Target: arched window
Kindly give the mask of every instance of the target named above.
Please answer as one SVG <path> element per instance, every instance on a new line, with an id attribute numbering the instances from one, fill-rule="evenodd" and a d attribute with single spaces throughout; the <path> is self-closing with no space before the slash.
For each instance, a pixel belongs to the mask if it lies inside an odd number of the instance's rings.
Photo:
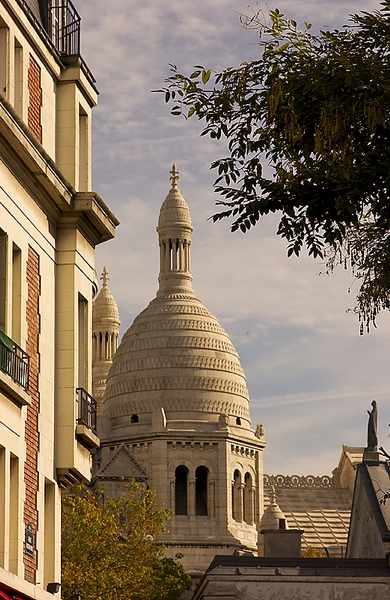
<path id="1" fill-rule="evenodd" d="M 139 418 L 138 414 L 133 414 L 130 419 L 130 422 L 133 423 L 137 423 L 139 422 Z"/>
<path id="2" fill-rule="evenodd" d="M 243 514 L 245 522 L 252 525 L 254 522 L 254 500 L 253 491 L 252 478 L 251 474 L 247 472 L 244 479 L 245 483 L 243 498 Z"/>
<path id="3" fill-rule="evenodd" d="M 195 503 L 196 515 L 201 516 L 207 516 L 208 512 L 208 500 L 207 496 L 208 480 L 208 469 L 204 466 L 200 466 L 196 469 L 195 474 L 196 479 L 195 486 L 196 501 Z"/>
<path id="4" fill-rule="evenodd" d="M 234 520 L 238 521 L 242 521 L 242 493 L 241 476 L 240 472 L 236 469 L 233 474 L 232 495 L 232 515 Z"/>
<path id="5" fill-rule="evenodd" d="M 184 466 L 178 466 L 175 471 L 175 515 L 188 515 L 187 500 L 187 491 L 188 473 L 188 469 Z"/>

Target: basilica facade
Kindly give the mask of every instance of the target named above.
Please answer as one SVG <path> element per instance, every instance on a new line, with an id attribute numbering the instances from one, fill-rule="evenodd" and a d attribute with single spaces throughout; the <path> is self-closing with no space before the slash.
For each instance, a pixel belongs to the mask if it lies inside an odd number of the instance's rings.
<path id="1" fill-rule="evenodd" d="M 173 166 L 171 188 L 161 207 L 157 227 L 160 257 L 159 287 L 156 296 L 136 318 L 124 336 L 115 355 L 119 317 L 115 303 L 108 289 L 107 276 L 103 273 L 103 287 L 95 301 L 93 325 L 94 364 L 94 394 L 99 404 L 99 433 L 101 444 L 94 461 L 94 485 L 104 485 L 107 494 L 117 495 L 124 484 L 120 478 L 134 477 L 157 491 L 158 502 L 173 511 L 173 520 L 168 525 L 169 531 L 160 537 L 171 555 L 182 552 L 184 566 L 190 573 L 203 572 L 215 554 L 231 554 L 236 550 L 257 551 L 257 526 L 263 511 L 263 450 L 265 446 L 262 426 L 251 427 L 248 390 L 239 357 L 228 336 L 217 320 L 193 294 L 190 263 L 192 226 L 189 208 L 177 186 L 178 174 Z"/>
<path id="2" fill-rule="evenodd" d="M 215 318 L 193 294 L 190 262 L 192 226 L 189 208 L 178 188 L 178 173 L 173 166 L 170 191 L 161 207 L 157 227 L 160 258 L 159 286 L 156 296 L 136 318 L 118 346 L 120 318 L 117 305 L 108 287 L 108 273 L 103 269 L 102 286 L 93 306 L 93 394 L 97 402 L 100 448 L 95 451 L 93 465 L 93 487 L 103 486 L 107 495 L 116 496 L 122 492 L 126 479 L 133 478 L 156 491 L 159 505 L 172 509 L 173 519 L 168 525 L 169 531 L 159 537 L 171 556 L 182 553 L 184 567 L 195 577 L 204 571 L 215 555 L 246 551 L 261 555 L 264 551 L 263 529 L 291 528 L 302 531 L 302 549 L 331 557 L 345 557 L 356 467 L 362 460 L 363 448 L 343 446 L 339 464 L 329 476 L 271 475 L 263 473 L 264 428 L 262 424 L 251 425 L 248 390 L 239 357 L 228 335 Z"/>

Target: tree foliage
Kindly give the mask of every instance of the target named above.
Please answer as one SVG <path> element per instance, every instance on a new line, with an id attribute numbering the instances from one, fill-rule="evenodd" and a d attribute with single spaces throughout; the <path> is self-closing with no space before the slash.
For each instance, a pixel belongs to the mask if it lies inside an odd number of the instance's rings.
<path id="1" fill-rule="evenodd" d="M 76 488 L 75 493 L 64 498 L 62 514 L 62 597 L 66 600 L 80 594 L 83 600 L 176 600 L 191 584 L 191 580 L 178 561 L 165 556 L 164 547 L 155 542 L 156 535 L 164 530 L 164 523 L 169 517 L 169 511 L 156 509 L 155 492 L 146 489 L 134 482 L 130 482 L 125 493 L 117 498 L 105 498 L 102 490 L 96 493 L 82 487 Z"/>
<path id="2" fill-rule="evenodd" d="M 203 135 L 227 140 L 228 155 L 211 163 L 216 172 L 215 189 L 223 198 L 216 203 L 224 207 L 212 217 L 214 221 L 227 217 L 233 218 L 231 230 L 248 231 L 264 215 L 277 212 L 281 214 L 277 233 L 287 240 L 287 255 L 299 255 L 305 245 L 310 256 L 327 259 L 330 271 L 337 262 L 350 266 L 360 286 L 356 308 L 362 323 L 368 326 L 380 310 L 390 308 L 390 245 L 389 232 L 390 210 L 389 194 L 390 182 L 390 0 L 385 0 L 380 10 L 353 15 L 348 26 L 333 31 L 325 30 L 316 35 L 311 33 L 309 23 L 301 32 L 294 20 L 288 19 L 277 9 L 270 12 L 268 22 L 261 11 L 242 19 L 244 26 L 257 29 L 260 36 L 260 59 L 215 73 L 199 65 L 191 75 L 180 74 L 175 64 L 163 90 L 166 102 L 173 101 L 172 114 L 190 117 L 194 115 L 204 122 Z"/>

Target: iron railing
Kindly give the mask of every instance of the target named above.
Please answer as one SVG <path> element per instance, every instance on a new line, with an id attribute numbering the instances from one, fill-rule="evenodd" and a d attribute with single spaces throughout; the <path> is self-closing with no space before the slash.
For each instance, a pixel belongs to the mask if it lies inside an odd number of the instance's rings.
<path id="1" fill-rule="evenodd" d="M 56 4 L 56 0 L 48 1 L 41 6 L 41 10 L 37 13 L 26 0 L 16 0 L 24 9 L 35 26 L 46 39 L 48 39 L 55 50 L 61 55 L 80 55 L 80 29 L 81 19 L 71 0 L 60 0 Z"/>
<path id="2" fill-rule="evenodd" d="M 18 345 L 1 330 L 0 331 L 0 370 L 8 375 L 17 383 L 27 390 L 29 377 L 29 355 L 21 349 Z"/>
<path id="3" fill-rule="evenodd" d="M 92 432 L 96 434 L 97 401 L 83 388 L 77 388 L 76 390 L 78 405 L 79 403 L 78 418 L 78 423 L 84 425 L 89 428 Z"/>
<path id="4" fill-rule="evenodd" d="M 57 4 L 53 3 L 49 8 L 48 19 L 48 33 L 54 45 L 61 55 L 80 55 L 80 31 L 81 19 L 74 6 L 70 0 L 63 0 L 63 2 Z"/>

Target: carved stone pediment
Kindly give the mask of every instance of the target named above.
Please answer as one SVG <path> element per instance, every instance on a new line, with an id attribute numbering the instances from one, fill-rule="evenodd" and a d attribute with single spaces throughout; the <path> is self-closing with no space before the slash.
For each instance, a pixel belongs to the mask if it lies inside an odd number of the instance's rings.
<path id="1" fill-rule="evenodd" d="M 148 479 L 148 475 L 145 469 L 138 463 L 125 444 L 120 444 L 111 454 L 108 460 L 104 462 L 94 475 L 94 479 L 103 480 L 121 478 L 134 478 L 138 480 L 144 480 Z"/>

